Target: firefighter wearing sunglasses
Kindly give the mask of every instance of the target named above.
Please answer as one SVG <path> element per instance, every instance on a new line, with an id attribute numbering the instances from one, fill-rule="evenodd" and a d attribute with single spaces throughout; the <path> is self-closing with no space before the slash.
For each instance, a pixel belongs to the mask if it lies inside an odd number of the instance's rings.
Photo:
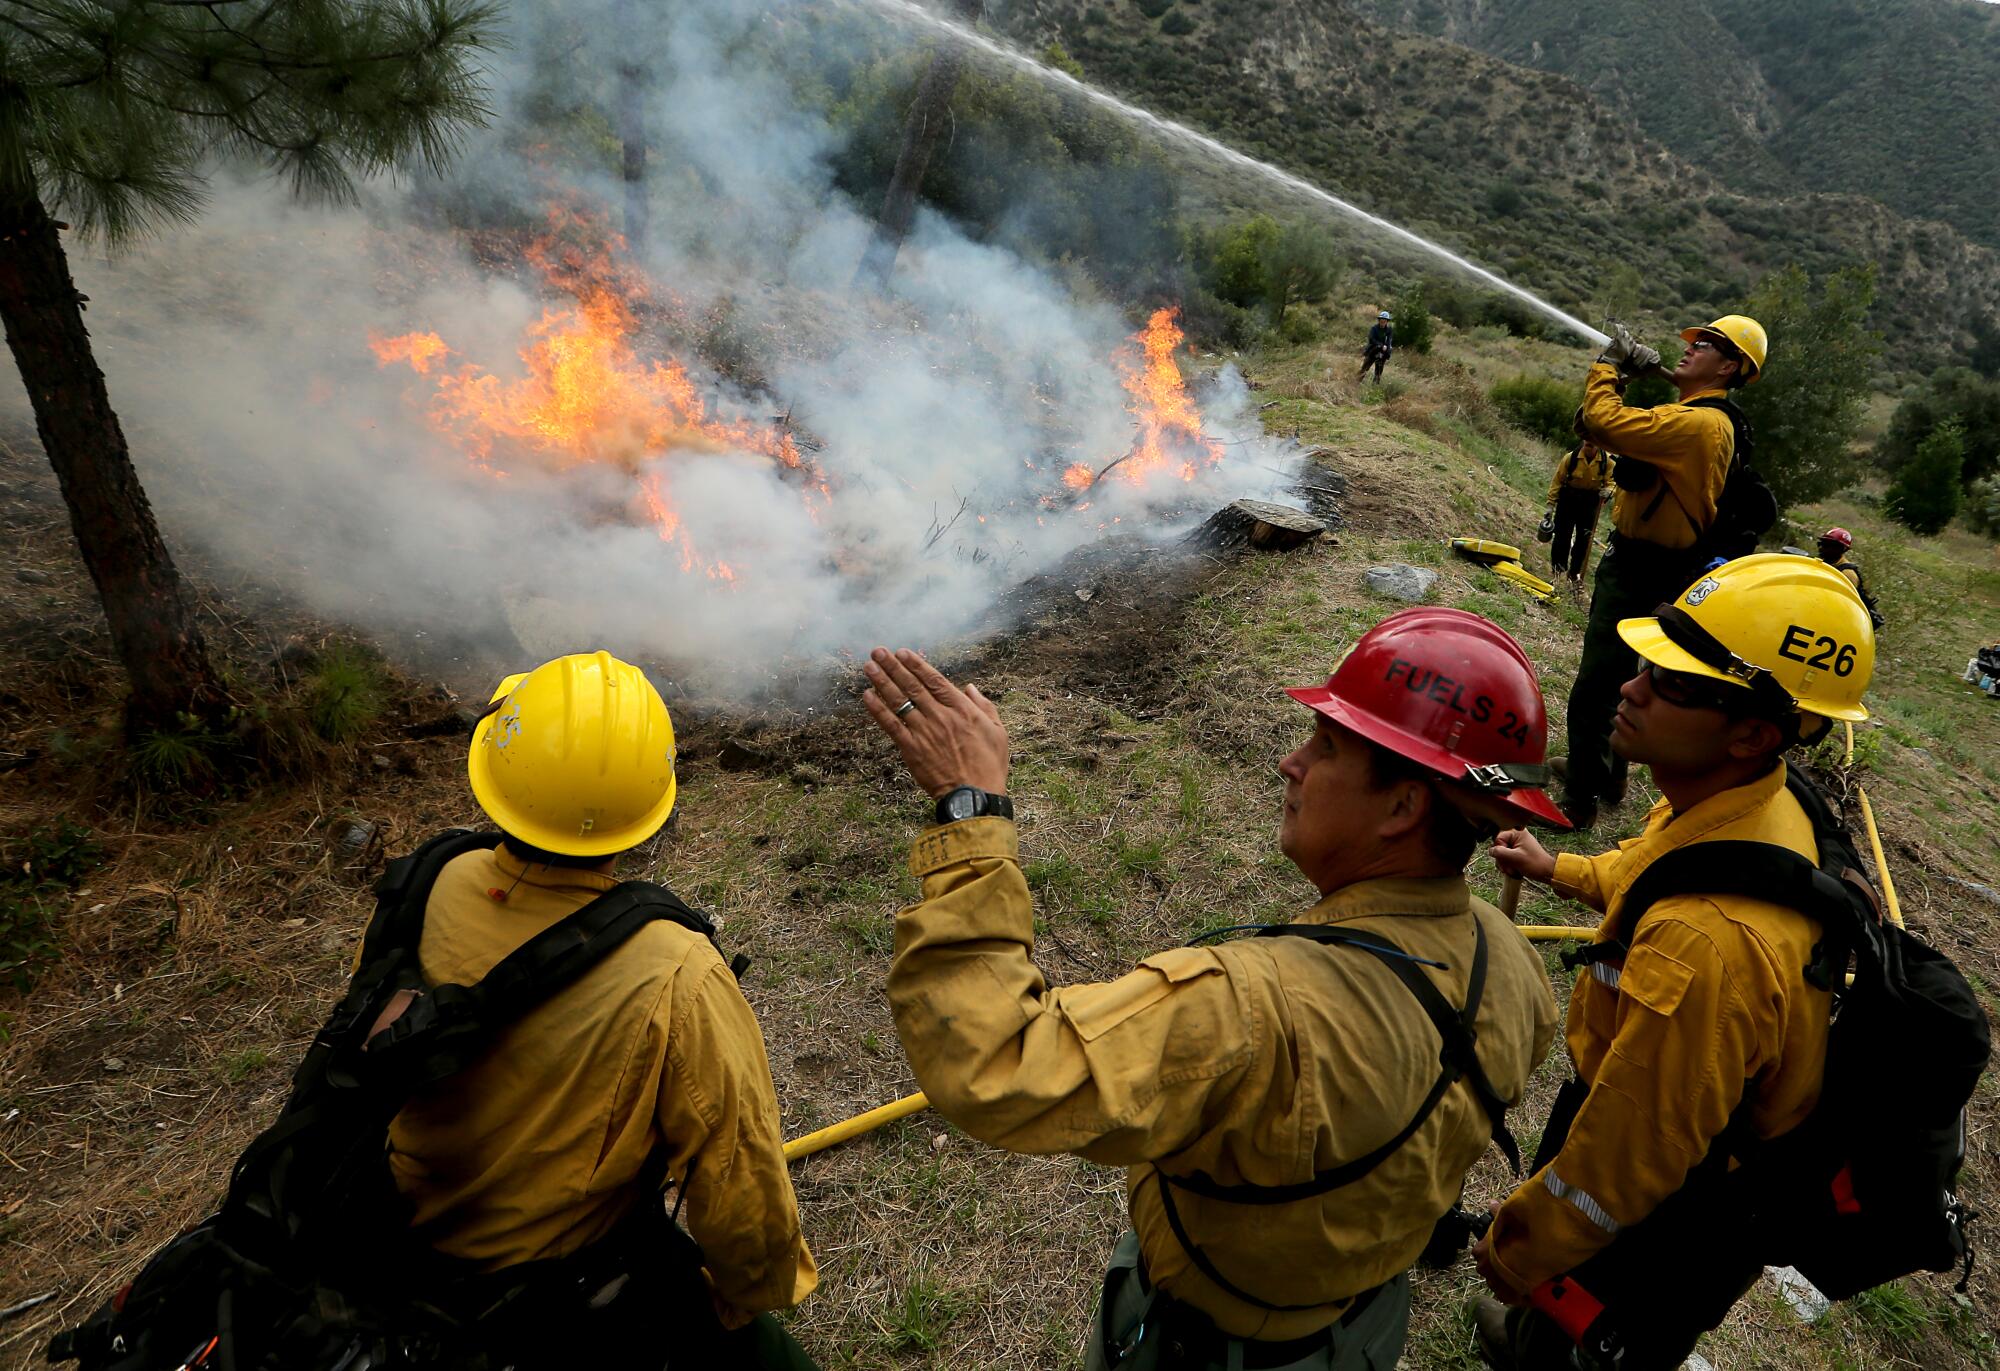
<path id="1" fill-rule="evenodd" d="M 1785 749 L 1820 737 L 1835 720 L 1861 721 L 1875 653 L 1869 614 L 1851 584 L 1832 567 L 1789 555 L 1749 555 L 1715 568 L 1654 617 L 1623 619 L 1617 631 L 1640 658 L 1640 671 L 1622 686 L 1612 745 L 1627 762 L 1646 764 L 1662 795 L 1640 835 L 1599 856 L 1553 855 L 1522 830 L 1500 834 L 1493 851 L 1501 870 L 1543 882 L 1607 915 L 1596 942 L 1624 955 L 1581 959 L 1565 1030 L 1576 1078 L 1556 1101 L 1529 1180 L 1501 1205 L 1475 1259 L 1497 1299 L 1481 1300 L 1475 1321 L 1489 1365 L 1513 1371 L 1592 1364 L 1536 1295 L 1561 1276 L 1586 1289 L 1632 1289 L 1619 1268 L 1656 1268 L 1664 1243 L 1678 1275 L 1627 1297 L 1621 1371 L 1679 1367 L 1700 1334 L 1718 1325 L 1760 1272 L 1760 1263 L 1714 1231 L 1676 1232 L 1727 1159 L 1726 1126 L 1771 1139 L 1801 1122 L 1817 1103 L 1826 1051 L 1830 993 L 1808 982 L 1819 925 L 1794 909 L 1745 897 L 1671 894 L 1651 904 L 1625 944 L 1615 940 L 1622 900 L 1651 863 L 1688 844 L 1739 841 L 1775 844 L 1816 860 L 1814 827 L 1786 786 Z"/>

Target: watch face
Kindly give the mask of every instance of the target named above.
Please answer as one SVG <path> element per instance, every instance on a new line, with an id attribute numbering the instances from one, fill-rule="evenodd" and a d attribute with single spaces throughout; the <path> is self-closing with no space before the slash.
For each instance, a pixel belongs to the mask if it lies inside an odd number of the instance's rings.
<path id="1" fill-rule="evenodd" d="M 946 803 L 951 818 L 955 820 L 973 817 L 977 812 L 978 806 L 976 793 L 969 789 L 960 789 L 948 796 Z"/>

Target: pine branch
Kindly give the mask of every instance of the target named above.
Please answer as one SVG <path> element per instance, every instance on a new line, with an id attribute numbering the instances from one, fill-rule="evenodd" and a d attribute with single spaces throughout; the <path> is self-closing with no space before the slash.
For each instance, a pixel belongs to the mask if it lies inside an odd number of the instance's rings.
<path id="1" fill-rule="evenodd" d="M 467 129 L 491 117 L 470 59 L 495 39 L 496 11 L 490 0 L 126 0 L 0 0 L 0 190 L 40 189 L 62 203 L 81 228 L 115 239 L 194 212 L 201 204 L 203 159 L 216 151 L 265 163 L 286 174 L 295 193 L 314 199 L 352 200 L 356 176 L 385 171 L 412 157 L 435 169 L 450 161 Z"/>

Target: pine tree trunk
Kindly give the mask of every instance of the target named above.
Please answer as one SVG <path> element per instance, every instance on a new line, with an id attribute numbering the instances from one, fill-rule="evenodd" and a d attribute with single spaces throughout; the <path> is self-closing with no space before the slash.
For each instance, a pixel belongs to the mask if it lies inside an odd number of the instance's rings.
<path id="1" fill-rule="evenodd" d="M 917 90 L 906 120 L 903 142 L 873 235 L 857 274 L 857 284 L 883 285 L 889 279 L 902 243 L 913 220 L 917 195 L 937 144 L 949 123 L 949 104 L 963 68 L 963 55 L 956 45 L 947 41 L 939 46 Z M 964 19 L 977 18 L 981 0 L 954 0 L 954 7 Z"/>
<path id="2" fill-rule="evenodd" d="M 127 726 L 172 728 L 182 712 L 212 719 L 226 706 L 227 697 L 184 596 L 176 568 L 159 532 L 91 347 L 57 227 L 36 195 L 0 199 L 0 318 L 33 407 L 40 440 L 60 482 L 81 554 L 97 588 L 116 649 L 131 679 Z"/>
<path id="3" fill-rule="evenodd" d="M 645 96 L 651 74 L 642 64 L 628 59 L 638 51 L 639 36 L 635 27 L 632 0 L 621 0 L 614 6 L 614 26 L 626 58 L 617 65 L 616 123 L 622 146 L 621 177 L 624 184 L 624 235 L 629 249 L 635 253 L 642 250 L 649 232 L 649 208 L 646 198 L 645 182 L 648 151 L 645 127 Z"/>

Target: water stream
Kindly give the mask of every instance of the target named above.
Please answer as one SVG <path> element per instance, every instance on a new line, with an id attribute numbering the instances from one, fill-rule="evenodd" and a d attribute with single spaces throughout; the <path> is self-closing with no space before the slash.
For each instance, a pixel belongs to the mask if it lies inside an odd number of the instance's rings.
<path id="1" fill-rule="evenodd" d="M 1185 125 L 1153 113 L 1040 62 L 1014 48 L 931 11 L 912 0 L 866 0 L 878 9 L 932 30 L 1048 84 L 1055 85 L 1228 166 L 1258 175 L 1297 195 L 1318 202 L 1389 237 L 1444 261 L 1453 268 L 1512 296 L 1593 343 L 1604 344 L 1607 335 L 1504 278 L 1395 223 L 1367 211 L 1287 171 L 1254 158 Z"/>

